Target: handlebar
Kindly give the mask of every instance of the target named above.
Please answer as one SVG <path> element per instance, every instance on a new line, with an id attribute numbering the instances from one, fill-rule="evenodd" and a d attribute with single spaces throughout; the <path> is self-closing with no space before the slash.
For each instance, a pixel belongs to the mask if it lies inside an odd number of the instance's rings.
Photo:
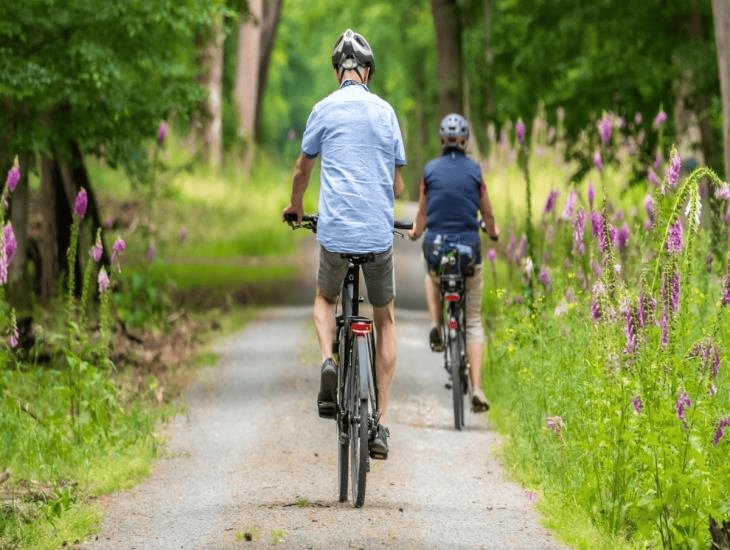
<path id="1" fill-rule="evenodd" d="M 305 215 L 302 216 L 299 226 L 293 225 L 293 230 L 299 227 L 309 229 L 316 233 L 318 219 L 318 215 Z M 396 230 L 409 230 L 413 228 L 413 223 L 399 220 L 395 220 L 392 227 Z M 296 213 L 285 213 L 283 216 L 283 221 L 291 224 L 298 222 Z"/>

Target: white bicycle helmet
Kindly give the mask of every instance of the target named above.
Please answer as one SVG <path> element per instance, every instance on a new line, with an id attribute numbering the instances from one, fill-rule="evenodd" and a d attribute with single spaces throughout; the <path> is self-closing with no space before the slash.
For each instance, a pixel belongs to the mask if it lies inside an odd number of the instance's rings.
<path id="1" fill-rule="evenodd" d="M 361 35 L 348 28 L 338 39 L 334 47 L 332 55 L 332 62 L 333 66 L 340 74 L 346 70 L 355 70 L 362 80 L 362 75 L 359 70 L 359 67 L 370 67 L 370 79 L 375 71 L 374 55 L 372 49 L 366 39 Z"/>
<path id="2" fill-rule="evenodd" d="M 460 139 L 468 140 L 470 132 L 468 123 L 464 117 L 455 113 L 451 113 L 442 119 L 439 131 L 440 137 L 445 140 L 446 145 L 459 147 L 463 149 L 466 145 L 460 145 Z"/>

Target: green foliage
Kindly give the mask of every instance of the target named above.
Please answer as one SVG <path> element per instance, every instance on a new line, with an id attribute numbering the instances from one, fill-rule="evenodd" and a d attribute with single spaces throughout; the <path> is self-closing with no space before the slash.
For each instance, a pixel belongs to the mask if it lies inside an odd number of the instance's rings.
<path id="1" fill-rule="evenodd" d="M 197 69 L 191 52 L 199 35 L 206 32 L 213 15 L 224 9 L 222 1 L 185 0 L 178 2 L 166 0 L 123 2 L 84 0 L 71 2 L 55 0 L 1 0 L 0 9 L 4 15 L 0 28 L 0 96 L 5 106 L 0 115 L 0 126 L 13 130 L 0 145 L 2 152 L 40 151 L 47 154 L 65 150 L 69 141 L 76 140 L 84 152 L 94 152 L 137 173 L 146 165 L 146 156 L 141 146 L 154 136 L 159 121 L 173 114 L 185 118 L 203 97 L 196 80 Z"/>
<path id="2" fill-rule="evenodd" d="M 592 237 L 590 216 L 586 217 L 585 255 L 577 252 L 574 242 L 575 211 L 566 215 L 561 208 L 542 214 L 536 247 L 540 274 L 532 308 L 527 307 L 519 290 L 487 288 L 485 304 L 494 330 L 488 348 L 486 387 L 498 409 L 497 423 L 512 436 L 506 455 L 512 469 L 531 486 L 539 486 L 544 498 L 557 506 L 558 512 L 544 508 L 551 523 L 572 541 L 577 535 L 560 510 L 577 507 L 609 541 L 613 536 L 639 547 L 705 547 L 709 544 L 708 517 L 727 518 L 730 513 L 726 496 L 730 480 L 727 436 L 715 445 L 718 422 L 730 414 L 730 388 L 724 353 L 730 346 L 730 308 L 722 305 L 723 285 L 704 265 L 710 237 L 695 220 L 699 202 L 707 200 L 698 193 L 700 182 L 706 181 L 711 193 L 722 184 L 710 170 L 701 167 L 674 188 L 666 180 L 654 189 L 631 184 L 627 177 L 633 154 L 616 151 L 605 158 L 624 159 L 618 164 L 608 164 L 600 174 L 602 197 L 596 202 L 605 230 Z M 667 248 L 669 228 L 678 219 L 685 227 L 680 254 Z M 645 191 L 654 196 L 657 213 L 651 229 L 646 214 L 639 214 Z M 628 245 L 623 247 L 613 233 L 626 222 Z M 676 293 L 670 284 L 677 275 L 681 285 Z M 606 237 L 609 244 L 602 251 L 597 241 Z M 625 147 L 625 136 L 609 147 Z M 685 392 L 692 404 L 682 403 Z M 577 207 L 589 208 L 581 198 Z"/>

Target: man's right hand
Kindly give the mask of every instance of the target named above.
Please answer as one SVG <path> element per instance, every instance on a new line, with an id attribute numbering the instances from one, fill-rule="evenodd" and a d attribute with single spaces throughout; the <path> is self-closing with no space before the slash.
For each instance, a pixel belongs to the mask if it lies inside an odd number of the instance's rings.
<path id="1" fill-rule="evenodd" d="M 303 205 L 295 205 L 291 204 L 282 211 L 282 220 L 287 221 L 291 226 L 300 225 L 304 212 Z M 288 221 L 286 214 L 292 214 L 296 215 L 296 221 Z"/>

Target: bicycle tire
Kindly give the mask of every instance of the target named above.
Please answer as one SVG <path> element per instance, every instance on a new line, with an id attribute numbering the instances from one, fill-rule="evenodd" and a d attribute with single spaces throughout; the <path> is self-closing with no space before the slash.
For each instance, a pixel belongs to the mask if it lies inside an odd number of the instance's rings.
<path id="1" fill-rule="evenodd" d="M 349 456 L 350 436 L 348 427 L 347 402 L 345 395 L 347 390 L 347 379 L 350 369 L 343 363 L 347 357 L 345 350 L 345 329 L 340 330 L 339 350 L 338 373 L 338 404 L 337 411 L 338 465 L 338 496 L 339 502 L 346 502 L 348 498 L 349 473 L 348 469 L 349 461 Z"/>
<path id="2" fill-rule="evenodd" d="M 350 394 L 350 436 L 350 449 L 351 489 L 353 505 L 358 508 L 363 506 L 365 498 L 366 484 L 369 453 L 368 448 L 369 422 L 368 415 L 369 387 L 367 342 L 365 336 L 359 335 L 353 344 L 352 351 Z"/>
<path id="3" fill-rule="evenodd" d="M 456 430 L 462 430 L 464 425 L 464 392 L 461 368 L 462 363 L 461 342 L 458 334 L 453 337 L 449 335 L 448 342 L 448 347 L 450 370 L 452 381 L 452 388 L 454 419 L 454 426 Z"/>

